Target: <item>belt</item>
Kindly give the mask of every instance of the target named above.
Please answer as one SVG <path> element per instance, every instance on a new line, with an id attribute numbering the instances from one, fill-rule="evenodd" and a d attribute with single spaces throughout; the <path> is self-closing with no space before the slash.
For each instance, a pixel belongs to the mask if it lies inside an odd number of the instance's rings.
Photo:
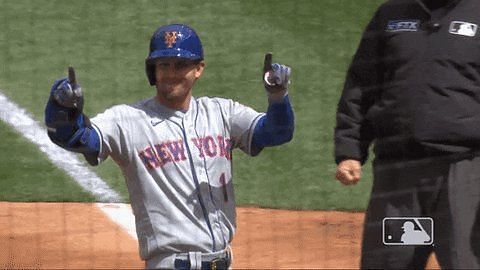
<path id="1" fill-rule="evenodd" d="M 188 270 L 192 269 L 213 270 L 227 270 L 231 263 L 232 257 L 231 253 L 231 249 L 229 246 L 223 250 L 211 253 L 193 252 L 184 253 L 176 254 L 174 262 L 174 268 L 177 270 Z"/>
<path id="2" fill-rule="evenodd" d="M 231 263 L 231 262 L 230 258 L 218 258 L 220 259 L 215 259 L 211 261 L 202 261 L 201 265 L 201 269 L 204 270 L 227 270 Z M 174 264 L 175 270 L 190 270 L 191 268 L 190 262 L 191 261 L 187 260 L 175 259 Z"/>

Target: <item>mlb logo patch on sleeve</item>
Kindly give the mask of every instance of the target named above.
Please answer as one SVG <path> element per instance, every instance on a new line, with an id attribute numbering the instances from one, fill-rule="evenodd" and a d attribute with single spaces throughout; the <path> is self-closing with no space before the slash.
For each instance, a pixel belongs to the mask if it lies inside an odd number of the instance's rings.
<path id="1" fill-rule="evenodd" d="M 388 22 L 386 29 L 387 32 L 408 31 L 418 31 L 419 27 L 419 20 L 393 20 Z"/>
<path id="2" fill-rule="evenodd" d="M 449 33 L 453 34 L 466 36 L 473 37 L 476 35 L 478 27 L 477 25 L 472 23 L 460 21 L 452 21 L 450 25 L 449 32 Z"/>

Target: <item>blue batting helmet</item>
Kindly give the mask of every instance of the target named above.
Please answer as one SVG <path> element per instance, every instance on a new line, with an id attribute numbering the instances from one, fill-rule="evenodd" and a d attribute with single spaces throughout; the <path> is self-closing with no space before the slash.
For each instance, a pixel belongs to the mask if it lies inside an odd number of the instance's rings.
<path id="1" fill-rule="evenodd" d="M 179 24 L 172 24 L 159 27 L 152 36 L 150 43 L 149 54 L 145 61 L 146 65 L 146 72 L 150 85 L 155 85 L 156 80 L 155 77 L 155 59 L 163 57 L 172 57 L 185 58 L 191 60 L 203 60 L 203 50 L 201 42 L 195 31 L 187 25 Z"/>

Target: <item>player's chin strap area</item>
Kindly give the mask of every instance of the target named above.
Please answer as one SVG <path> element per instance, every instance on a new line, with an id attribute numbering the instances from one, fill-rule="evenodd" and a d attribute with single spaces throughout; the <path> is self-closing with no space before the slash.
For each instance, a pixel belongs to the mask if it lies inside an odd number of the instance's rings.
<path id="1" fill-rule="evenodd" d="M 191 269 L 202 270 L 212 270 L 229 269 L 232 259 L 232 253 L 230 247 L 218 252 L 211 253 L 193 252 L 176 254 L 174 262 L 174 269 L 181 270 L 187 270 Z"/>

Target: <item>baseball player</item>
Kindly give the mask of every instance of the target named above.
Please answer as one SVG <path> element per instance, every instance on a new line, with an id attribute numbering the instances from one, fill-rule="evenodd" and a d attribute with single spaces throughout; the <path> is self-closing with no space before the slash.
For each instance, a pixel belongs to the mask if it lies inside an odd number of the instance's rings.
<path id="1" fill-rule="evenodd" d="M 149 83 L 156 88 L 156 96 L 133 104 L 115 106 L 91 119 L 82 113 L 83 98 L 72 68 L 68 77 L 54 82 L 45 112 L 49 138 L 63 148 L 83 154 L 91 165 L 96 165 L 110 156 L 119 166 L 124 174 L 135 219 L 141 257 L 146 263 L 146 268 L 187 269 L 227 269 L 231 264 L 231 251 L 229 247 L 236 230 L 235 200 L 232 180 L 232 149 L 237 148 L 254 157 L 265 147 L 283 144 L 293 139 L 294 117 L 287 93 L 291 69 L 285 65 L 271 64 L 272 54 L 266 54 L 263 72 L 264 85 L 267 91 L 269 105 L 266 113 L 261 113 L 230 99 L 205 97 L 197 98 L 192 96 L 192 88 L 204 72 L 205 64 L 201 41 L 194 30 L 187 25 L 174 24 L 159 27 L 151 38 L 149 54 L 145 61 L 146 71 Z"/>

